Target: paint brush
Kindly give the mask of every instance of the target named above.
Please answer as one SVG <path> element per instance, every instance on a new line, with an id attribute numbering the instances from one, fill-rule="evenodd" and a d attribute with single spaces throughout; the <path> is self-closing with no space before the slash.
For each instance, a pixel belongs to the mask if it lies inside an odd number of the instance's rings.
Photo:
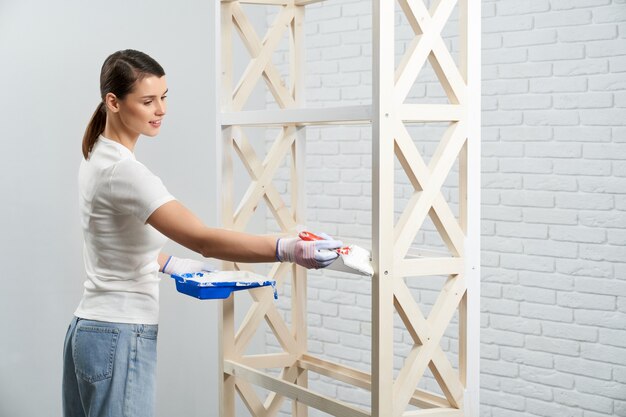
<path id="1" fill-rule="evenodd" d="M 357 245 L 349 245 L 334 250 L 339 254 L 339 257 L 331 264 L 326 268 L 333 270 L 354 273 L 367 276 L 374 276 L 374 271 L 371 262 L 371 252 Z M 307 231 L 303 231 L 299 233 L 300 239 L 307 241 L 324 240 L 323 238 Z"/>

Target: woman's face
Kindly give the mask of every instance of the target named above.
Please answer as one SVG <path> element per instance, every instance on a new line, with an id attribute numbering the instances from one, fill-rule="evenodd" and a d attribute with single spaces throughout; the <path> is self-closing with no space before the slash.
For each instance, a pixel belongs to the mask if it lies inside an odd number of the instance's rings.
<path id="1" fill-rule="evenodd" d="M 123 100 L 119 101 L 119 116 L 121 121 L 127 129 L 134 133 L 152 137 L 159 133 L 161 122 L 166 113 L 166 96 L 167 90 L 166 77 L 148 76 L 136 82 L 132 92 L 127 95 Z"/>

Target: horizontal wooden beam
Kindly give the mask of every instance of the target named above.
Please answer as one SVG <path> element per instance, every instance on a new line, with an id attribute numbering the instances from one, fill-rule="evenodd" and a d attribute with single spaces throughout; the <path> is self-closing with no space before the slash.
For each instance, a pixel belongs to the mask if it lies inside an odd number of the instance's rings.
<path id="1" fill-rule="evenodd" d="M 344 365 L 328 361 L 305 354 L 298 362 L 298 366 L 302 368 L 330 378 L 339 381 L 361 388 L 371 391 L 371 374 Z M 416 390 L 410 401 L 411 405 L 427 409 L 434 408 L 449 407 L 450 405 L 445 398 L 436 394 L 426 391 L 420 390 Z"/>
<path id="2" fill-rule="evenodd" d="M 319 108 L 299 108 L 268 110 L 262 110 L 231 112 L 221 114 L 221 122 L 222 126 L 234 125 L 243 126 L 299 125 L 351 124 L 365 124 L 371 122 L 371 105 L 359 105 L 357 106 L 350 106 Z"/>
<path id="3" fill-rule="evenodd" d="M 348 106 L 319 108 L 298 108 L 267 110 L 258 110 L 221 113 L 221 126 L 227 126 L 231 125 L 250 126 L 293 125 L 318 125 L 341 124 L 370 124 L 372 118 L 371 105 Z M 398 106 L 396 117 L 406 123 L 412 123 L 457 121 L 465 119 L 465 108 L 461 105 L 429 104 L 404 104 Z"/>
<path id="4" fill-rule="evenodd" d="M 462 120 L 465 116 L 466 112 L 462 105 L 452 104 L 403 104 L 397 107 L 397 118 L 405 122 L 436 122 L 455 121 Z"/>
<path id="5" fill-rule="evenodd" d="M 233 376 L 237 379 L 241 378 L 251 383 L 292 399 L 337 417 L 372 417 L 370 412 L 353 406 L 346 403 L 314 392 L 308 389 L 269 375 L 257 370 L 226 359 L 224 362 L 224 372 Z"/>
<path id="6" fill-rule="evenodd" d="M 416 410 L 403 413 L 401 417 L 464 417 L 465 415 L 463 410 L 452 408 L 444 408 L 440 409 Z"/>
<path id="7" fill-rule="evenodd" d="M 275 353 L 271 354 L 267 354 L 249 355 L 243 356 L 237 359 L 237 362 L 246 366 L 258 369 L 279 368 L 285 368 L 293 365 L 297 359 L 297 355 L 288 353 Z"/>
<path id="8" fill-rule="evenodd" d="M 437 258 L 432 258 L 404 259 L 394 266 L 394 274 L 405 277 L 409 276 L 451 275 L 456 275 L 464 272 L 465 268 L 464 258 L 452 257 L 439 257 Z"/>
<path id="9" fill-rule="evenodd" d="M 371 377 L 368 373 L 343 365 L 335 363 L 308 355 L 303 355 L 301 359 L 298 362 L 298 366 L 302 368 L 333 379 L 364 389 L 371 390 Z"/>

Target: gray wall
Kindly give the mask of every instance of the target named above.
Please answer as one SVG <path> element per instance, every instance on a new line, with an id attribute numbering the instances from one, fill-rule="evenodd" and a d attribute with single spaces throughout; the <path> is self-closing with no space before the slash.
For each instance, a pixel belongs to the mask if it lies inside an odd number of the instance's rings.
<path id="1" fill-rule="evenodd" d="M 156 58 L 166 70 L 170 92 L 168 115 L 158 138 L 141 138 L 136 153 L 138 158 L 159 175 L 172 193 L 210 225 L 216 225 L 216 206 L 213 202 L 215 185 L 213 24 L 215 1 L 114 1 L 102 2 L 66 1 L 1 0 L 0 5 L 0 91 L 0 144 L 4 161 L 0 169 L 2 200 L 0 207 L 0 258 L 3 271 L 0 277 L 0 416 L 60 416 L 61 353 L 65 331 L 83 290 L 82 239 L 78 221 L 76 175 L 81 158 L 80 143 L 85 126 L 99 100 L 98 73 L 104 58 L 115 50 L 130 48 L 142 50 Z M 217 344 L 216 303 L 199 301 L 179 295 L 165 276 L 161 285 L 161 320 L 159 342 L 158 391 L 157 416 L 211 416 L 217 414 Z M 179 255 L 196 255 L 169 243 L 166 250 Z"/>

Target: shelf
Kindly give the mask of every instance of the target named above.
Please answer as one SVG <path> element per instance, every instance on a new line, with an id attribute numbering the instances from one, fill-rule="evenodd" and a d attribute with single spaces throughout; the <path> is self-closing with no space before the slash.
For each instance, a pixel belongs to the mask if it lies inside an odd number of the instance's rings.
<path id="1" fill-rule="evenodd" d="M 221 126 L 249 126 L 296 125 L 300 126 L 313 125 L 360 124 L 368 124 L 372 122 L 373 114 L 372 105 L 364 105 L 329 107 L 323 108 L 304 108 L 261 110 L 230 112 L 221 113 Z M 464 119 L 465 108 L 461 105 L 439 104 L 402 104 L 397 107 L 397 117 L 406 123 L 445 122 L 452 122 Z"/>
<path id="2" fill-rule="evenodd" d="M 232 125 L 245 126 L 299 125 L 353 124 L 365 124 L 371 122 L 372 114 L 371 105 L 359 105 L 355 106 L 330 107 L 322 108 L 309 108 L 261 110 L 221 113 L 221 122 L 222 126 L 228 126 Z"/>

